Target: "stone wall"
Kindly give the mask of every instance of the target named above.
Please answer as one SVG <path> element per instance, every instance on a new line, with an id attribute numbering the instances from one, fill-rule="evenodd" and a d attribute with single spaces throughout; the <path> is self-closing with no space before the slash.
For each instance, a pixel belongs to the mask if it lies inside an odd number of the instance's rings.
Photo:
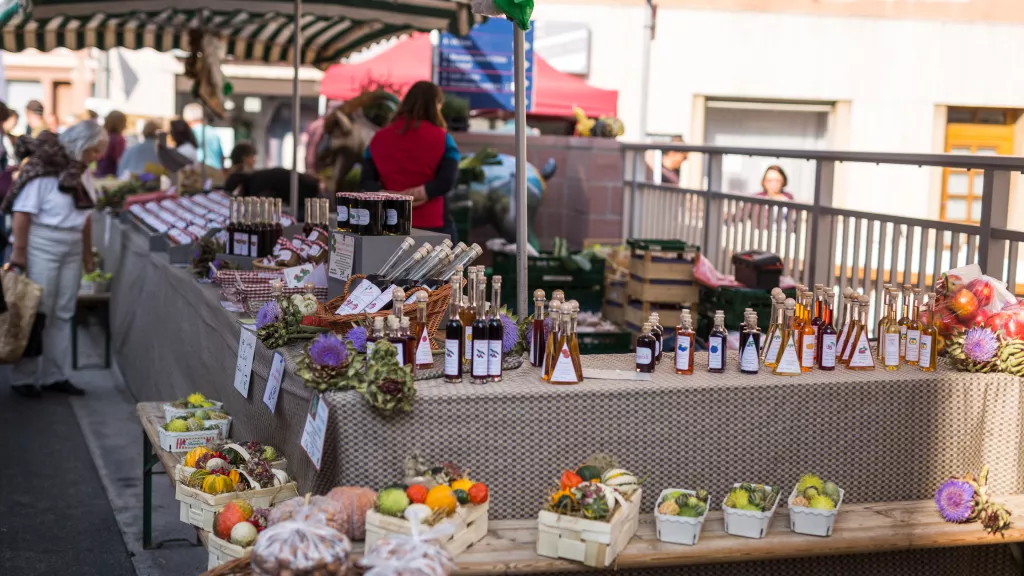
<path id="1" fill-rule="evenodd" d="M 616 239 L 622 236 L 623 159 L 619 143 L 611 140 L 557 136 L 530 136 L 527 141 L 527 160 L 540 171 L 549 158 L 554 158 L 557 164 L 557 171 L 547 186 L 535 227 L 543 247 L 547 248 L 554 236 L 566 238 L 571 248 L 581 248 L 585 239 Z M 463 155 L 467 155 L 489 147 L 506 154 L 514 154 L 514 134 L 453 133 Z"/>

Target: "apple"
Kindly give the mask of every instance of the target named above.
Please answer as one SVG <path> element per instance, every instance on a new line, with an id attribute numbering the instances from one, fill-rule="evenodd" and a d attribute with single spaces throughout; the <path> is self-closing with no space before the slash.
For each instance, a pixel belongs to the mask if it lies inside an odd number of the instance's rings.
<path id="1" fill-rule="evenodd" d="M 963 288 L 955 293 L 949 304 L 949 309 L 962 321 L 968 320 L 973 317 L 979 308 L 978 298 L 969 289 Z"/>
<path id="2" fill-rule="evenodd" d="M 1024 339 L 1024 309 L 1015 306 L 1011 309 L 1005 309 L 992 315 L 986 319 L 984 325 L 994 331 L 1001 331 L 1004 338 L 1016 340 L 1020 340 Z"/>
<path id="3" fill-rule="evenodd" d="M 989 305 L 992 301 L 995 294 L 995 290 L 992 284 L 983 278 L 979 278 L 974 280 L 967 284 L 966 289 L 970 291 L 976 297 L 979 307 L 983 308 Z"/>

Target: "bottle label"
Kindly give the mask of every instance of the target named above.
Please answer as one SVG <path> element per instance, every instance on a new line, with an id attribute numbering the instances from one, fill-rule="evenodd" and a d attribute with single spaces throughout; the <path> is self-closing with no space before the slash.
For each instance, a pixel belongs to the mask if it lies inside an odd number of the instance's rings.
<path id="1" fill-rule="evenodd" d="M 795 338 L 789 338 L 781 349 L 777 364 L 774 369 L 774 373 L 779 374 L 797 374 L 801 373 L 800 359 L 797 353 Z"/>
<path id="2" fill-rule="evenodd" d="M 884 342 L 884 361 L 886 366 L 898 366 L 900 361 L 899 355 L 900 343 L 900 334 L 885 333 Z"/>
<path id="3" fill-rule="evenodd" d="M 720 336 L 709 336 L 709 352 L 708 361 L 709 369 L 723 369 L 725 351 L 723 348 L 723 338 Z"/>
<path id="4" fill-rule="evenodd" d="M 386 224 L 390 226 L 396 225 L 398 220 L 397 211 L 394 209 L 386 209 L 385 212 Z"/>
<path id="5" fill-rule="evenodd" d="M 919 361 L 921 339 L 921 332 L 918 330 L 909 330 L 908 328 L 906 335 L 905 359 L 908 361 Z"/>
<path id="6" fill-rule="evenodd" d="M 396 284 L 391 284 L 388 288 L 383 291 L 360 312 L 374 313 L 380 311 L 385 306 L 392 301 L 394 289 L 398 287 Z"/>
<path id="7" fill-rule="evenodd" d="M 444 372 L 446 376 L 460 376 L 459 372 L 461 360 L 459 357 L 459 352 L 460 342 L 456 339 L 447 339 L 445 343 L 445 357 Z"/>
<path id="8" fill-rule="evenodd" d="M 465 326 L 464 329 L 465 333 L 464 337 L 465 343 L 465 348 L 464 359 L 468 361 L 472 359 L 473 341 L 472 326 Z"/>
<path id="9" fill-rule="evenodd" d="M 249 240 L 247 234 L 237 232 L 233 234 L 233 254 L 239 256 L 249 256 Z"/>
<path id="10" fill-rule="evenodd" d="M 835 334 L 824 334 L 822 337 L 822 344 L 820 354 L 820 366 L 826 368 L 833 368 L 836 364 L 836 356 L 837 338 Z"/>
<path id="11" fill-rule="evenodd" d="M 815 339 L 807 336 L 802 337 L 801 361 L 801 365 L 808 368 L 813 367 L 815 356 Z"/>
<path id="12" fill-rule="evenodd" d="M 661 337 L 657 337 L 656 339 L 655 337 L 655 350 L 654 352 L 656 356 L 661 354 L 662 346 L 662 341 Z"/>
<path id="13" fill-rule="evenodd" d="M 473 377 L 483 378 L 488 376 L 488 364 L 489 348 L 487 339 L 478 342 L 474 341 L 472 345 L 473 350 L 472 365 L 472 373 Z"/>
<path id="14" fill-rule="evenodd" d="M 740 364 L 741 371 L 751 372 L 755 372 L 759 371 L 760 367 L 759 357 L 757 348 L 754 337 L 748 337 L 741 355 Z"/>
<path id="15" fill-rule="evenodd" d="M 421 365 L 432 364 L 433 360 L 429 338 L 426 327 L 424 327 L 418 342 L 416 354 L 416 364 Z"/>
<path id="16" fill-rule="evenodd" d="M 861 330 L 858 339 L 849 346 L 849 350 L 850 360 L 849 365 L 851 368 L 856 367 L 874 367 L 874 362 L 872 357 L 869 343 L 867 337 L 866 330 Z"/>
<path id="17" fill-rule="evenodd" d="M 335 313 L 338 315 L 344 315 L 360 313 L 371 303 L 375 301 L 381 294 L 380 289 L 368 280 L 363 279 L 357 287 L 350 294 Z"/>
<path id="18" fill-rule="evenodd" d="M 351 224 L 356 225 L 366 225 L 370 223 L 370 213 L 368 209 L 359 209 L 357 208 L 350 211 L 349 219 Z"/>
<path id="19" fill-rule="evenodd" d="M 395 347 L 397 351 L 397 360 L 400 367 L 405 365 L 404 350 L 405 346 L 401 345 L 401 343 L 392 343 Z"/>
<path id="20" fill-rule="evenodd" d="M 301 253 L 303 247 L 303 243 L 301 239 L 297 237 L 291 240 L 291 243 L 293 247 L 297 249 Z"/>
<path id="21" fill-rule="evenodd" d="M 931 351 L 933 343 L 933 337 L 926 334 L 922 334 L 920 340 L 919 366 L 923 368 L 931 368 Z"/>
<path id="22" fill-rule="evenodd" d="M 502 376 L 502 364 L 503 340 L 488 340 L 488 347 L 489 352 L 488 359 L 488 376 Z"/>
<path id="23" fill-rule="evenodd" d="M 675 369 L 684 371 L 690 369 L 690 350 L 692 343 L 690 336 L 677 335 L 675 354 Z"/>
<path id="24" fill-rule="evenodd" d="M 899 357 L 905 357 L 907 348 L 908 328 L 905 324 L 904 326 L 900 326 L 899 353 Z"/>
<path id="25" fill-rule="evenodd" d="M 253 257 L 259 256 L 259 251 L 258 247 L 259 241 L 259 236 L 255 234 L 251 234 L 248 239 L 249 249 L 249 255 Z"/>
<path id="26" fill-rule="evenodd" d="M 578 382 L 576 375 L 575 369 L 573 365 L 570 352 L 567 344 L 564 344 L 557 356 L 550 380 L 553 383 L 574 383 Z"/>
<path id="27" fill-rule="evenodd" d="M 348 207 L 344 205 L 340 204 L 337 207 L 337 219 L 339 224 L 343 223 L 348 221 Z"/>
<path id="28" fill-rule="evenodd" d="M 321 246 L 318 244 L 314 244 L 308 251 L 307 257 L 313 258 L 321 254 L 322 250 Z"/>
<path id="29" fill-rule="evenodd" d="M 775 330 L 767 351 L 765 358 L 766 362 L 776 363 L 778 360 L 779 351 L 782 340 L 782 330 Z"/>
<path id="30" fill-rule="evenodd" d="M 637 365 L 645 365 L 650 364 L 653 360 L 653 355 L 651 349 L 644 346 L 638 346 L 636 350 L 636 361 L 635 359 Z"/>

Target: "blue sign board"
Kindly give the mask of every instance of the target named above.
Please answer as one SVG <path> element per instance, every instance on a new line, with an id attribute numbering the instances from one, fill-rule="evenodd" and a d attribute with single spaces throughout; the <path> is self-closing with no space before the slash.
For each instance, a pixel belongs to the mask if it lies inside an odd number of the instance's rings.
<path id="1" fill-rule="evenodd" d="M 514 78 L 513 23 L 502 18 L 491 18 L 484 23 L 476 27 L 467 36 L 461 37 L 442 32 L 434 56 L 434 81 L 445 92 L 469 101 L 470 110 L 491 109 L 514 111 Z M 527 111 L 533 109 L 534 35 L 532 26 L 525 34 L 526 90 L 525 98 Z"/>

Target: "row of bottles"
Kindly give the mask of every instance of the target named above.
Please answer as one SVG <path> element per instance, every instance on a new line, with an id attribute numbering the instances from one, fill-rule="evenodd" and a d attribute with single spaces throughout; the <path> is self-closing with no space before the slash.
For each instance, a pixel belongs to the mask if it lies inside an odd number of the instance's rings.
<path id="1" fill-rule="evenodd" d="M 403 306 L 395 306 L 390 316 L 375 318 L 372 331 L 367 340 L 367 355 L 371 353 L 376 342 L 382 339 L 386 339 L 396 346 L 399 366 L 411 365 L 413 374 L 420 370 L 429 370 L 434 366 L 430 340 L 427 307 L 428 298 L 426 292 L 420 291 L 415 294 L 416 312 L 412 319 L 404 316 Z M 407 297 L 403 288 L 394 288 L 393 301 L 404 302 Z"/>
<path id="2" fill-rule="evenodd" d="M 328 234 L 330 209 L 328 199 L 308 198 L 304 200 L 304 204 L 306 219 L 303 225 L 303 233 L 308 241 L 315 242 L 320 242 L 329 246 L 330 242 Z"/>
<path id="3" fill-rule="evenodd" d="M 231 198 L 229 223 L 225 229 L 228 236 L 227 254 L 256 258 L 265 256 L 271 253 L 279 238 L 283 237 L 283 228 L 281 221 L 282 200 L 278 199 L 262 198 Z"/>
<path id="4" fill-rule="evenodd" d="M 337 230 L 368 236 L 391 235 L 410 235 L 412 227 L 412 197 L 388 193 L 337 193 Z"/>
<path id="5" fill-rule="evenodd" d="M 449 307 L 449 320 L 445 328 L 445 350 L 444 377 L 447 382 L 456 383 L 463 381 L 464 370 L 468 367 L 472 383 L 501 382 L 503 374 L 503 364 L 504 327 L 496 303 L 501 301 L 502 276 L 494 276 L 491 280 L 491 304 L 486 301 L 487 280 L 482 266 L 468 268 L 467 293 L 463 295 L 463 266 L 457 265 L 451 283 L 451 295 Z"/>
<path id="6" fill-rule="evenodd" d="M 390 257 L 376 274 L 367 275 L 367 279 L 381 290 L 398 287 L 409 288 L 423 286 L 433 290 L 449 282 L 458 270 L 463 270 L 483 253 L 482 248 L 477 244 L 467 245 L 461 242 L 454 246 L 451 241 L 446 239 L 436 246 L 426 242 L 410 254 L 415 242 L 411 237 L 407 237 Z"/>
<path id="7" fill-rule="evenodd" d="M 897 370 L 904 364 L 917 367 L 927 371 L 934 370 L 937 353 L 936 341 L 938 334 L 937 329 L 934 325 L 934 293 L 928 293 L 928 319 L 926 323 L 920 322 L 921 302 L 921 290 L 908 285 L 902 286 L 902 290 L 886 283 L 883 287 L 885 307 L 878 324 L 879 346 L 879 357 L 886 370 L 893 371 Z M 898 320 L 896 314 L 900 298 L 902 291 L 902 312 Z"/>

